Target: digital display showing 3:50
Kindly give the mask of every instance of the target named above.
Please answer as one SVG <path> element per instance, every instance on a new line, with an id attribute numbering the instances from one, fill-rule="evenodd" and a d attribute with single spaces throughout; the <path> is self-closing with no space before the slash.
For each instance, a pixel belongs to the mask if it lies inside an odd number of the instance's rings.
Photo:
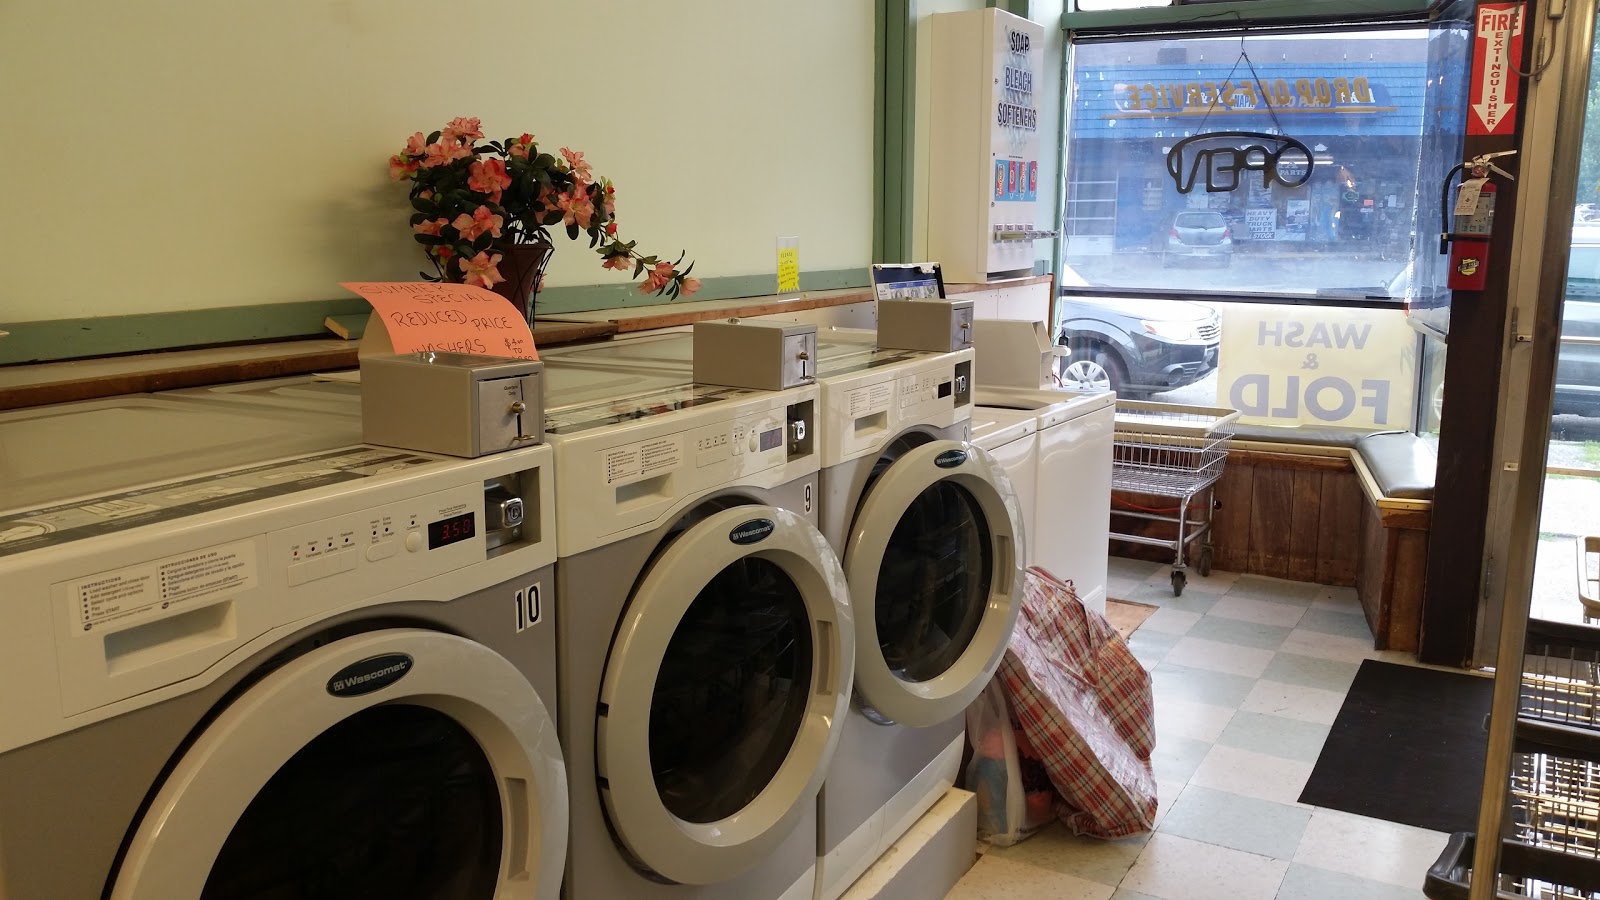
<path id="1" fill-rule="evenodd" d="M 475 534 L 475 513 L 469 512 L 427 524 L 429 550 L 436 549 L 465 540 L 471 539 Z"/>

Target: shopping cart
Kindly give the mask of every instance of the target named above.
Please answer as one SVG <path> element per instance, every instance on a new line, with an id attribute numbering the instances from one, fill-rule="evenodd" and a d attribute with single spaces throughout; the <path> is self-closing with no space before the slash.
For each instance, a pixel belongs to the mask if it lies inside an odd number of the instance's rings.
<path id="1" fill-rule="evenodd" d="M 1176 509 L 1112 508 L 1115 514 L 1141 520 L 1174 524 L 1176 533 L 1173 539 L 1143 534 L 1113 533 L 1111 539 L 1170 548 L 1174 554 L 1171 583 L 1174 596 L 1181 595 L 1186 584 L 1186 559 L 1188 544 L 1204 539 L 1195 565 L 1202 577 L 1210 574 L 1215 553 L 1210 540 L 1215 485 L 1222 475 L 1238 411 L 1228 409 L 1118 399 L 1116 408 L 1113 465 L 1113 490 L 1177 500 Z M 1205 499 L 1199 521 L 1191 522 L 1191 506 L 1202 493 Z"/>

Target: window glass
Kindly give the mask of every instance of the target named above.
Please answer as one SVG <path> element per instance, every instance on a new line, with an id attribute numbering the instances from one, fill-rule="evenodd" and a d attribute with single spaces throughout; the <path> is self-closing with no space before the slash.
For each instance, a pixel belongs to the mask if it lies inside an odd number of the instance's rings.
<path id="1" fill-rule="evenodd" d="M 877 579 L 875 617 L 880 649 L 890 670 L 903 680 L 920 683 L 940 676 L 961 657 L 975 634 L 988 605 L 993 565 L 989 527 L 977 500 L 964 488 L 946 480 L 925 489 L 909 506 L 890 537 Z"/>
<path id="2" fill-rule="evenodd" d="M 397 704 L 369 708 L 351 715 L 310 742 L 272 776 L 231 831 L 202 890 L 202 900 L 239 900 L 270 897 L 382 897 L 397 900 L 489 900 L 496 895 L 502 835 L 502 810 L 494 769 L 474 738 L 455 720 L 431 708 Z"/>
<path id="3" fill-rule="evenodd" d="M 1348 27 L 1312 32 L 1194 37 L 1147 37 L 1081 42 L 1073 47 L 1067 133 L 1060 342 L 1072 349 L 1061 374 L 1068 387 L 1110 387 L 1126 397 L 1240 409 L 1244 423 L 1377 429 L 1412 428 L 1417 418 L 1421 343 L 1403 307 L 1438 295 L 1439 179 L 1459 158 L 1462 127 L 1450 93 L 1459 88 L 1470 42 L 1443 28 L 1359 29 Z"/>
<path id="4" fill-rule="evenodd" d="M 714 822 L 742 811 L 767 785 L 788 756 L 810 696 L 812 655 L 811 624 L 800 590 L 780 566 L 762 557 L 746 557 L 722 570 L 699 594 L 672 635 L 656 680 L 649 723 L 650 753 L 656 787 L 666 808 L 681 819 L 698 823 Z"/>

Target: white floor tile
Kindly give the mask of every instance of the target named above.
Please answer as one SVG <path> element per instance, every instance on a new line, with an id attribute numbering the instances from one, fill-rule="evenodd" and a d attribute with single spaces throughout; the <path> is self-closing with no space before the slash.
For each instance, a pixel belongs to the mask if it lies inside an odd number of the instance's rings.
<path id="1" fill-rule="evenodd" d="M 1359 598 L 1355 589 L 1348 587 L 1330 587 L 1324 587 L 1313 603 L 1313 608 L 1324 609 L 1360 615 L 1364 612 Z"/>
<path id="2" fill-rule="evenodd" d="M 1332 725 L 1345 699 L 1344 693 L 1266 680 L 1257 683 L 1240 707 L 1244 711 L 1279 716 L 1322 725 Z"/>
<path id="3" fill-rule="evenodd" d="M 1186 788 L 1188 782 L 1172 782 L 1157 780 L 1158 802 L 1158 812 L 1152 827 L 1158 829 L 1167 814 Z"/>
<path id="4" fill-rule="evenodd" d="M 1113 886 L 1102 885 L 1071 875 L 999 857 L 991 852 L 983 856 L 946 897 L 950 900 L 1108 900 L 1116 890 Z"/>
<path id="5" fill-rule="evenodd" d="M 1445 834 L 1326 809 L 1316 809 L 1294 857 L 1294 863 L 1330 870 L 1403 887 L 1415 887 L 1421 884 L 1430 865 L 1435 862 L 1447 839 Z"/>
<path id="6" fill-rule="evenodd" d="M 1296 629 L 1291 632 L 1280 647 L 1280 651 L 1338 661 L 1359 662 L 1373 656 L 1376 652 L 1371 641 Z"/>
<path id="7" fill-rule="evenodd" d="M 1164 900 L 1273 900 L 1288 868 L 1289 863 L 1157 832 L 1120 886 L 1124 889 Z"/>
<path id="8" fill-rule="evenodd" d="M 1305 613 L 1305 608 L 1294 605 L 1270 602 L 1243 597 L 1224 596 L 1209 612 L 1210 615 L 1218 616 L 1261 624 L 1293 628 Z"/>
<path id="9" fill-rule="evenodd" d="M 1202 614 L 1167 608 L 1163 608 L 1158 610 L 1145 621 L 1139 630 L 1150 630 L 1167 634 L 1184 635 L 1202 618 Z"/>
<path id="10" fill-rule="evenodd" d="M 1062 825 L 1054 824 L 1012 847 L 997 847 L 987 850 L 988 854 L 1010 861 L 1066 874 L 1101 885 L 1115 886 L 1122 880 L 1147 843 L 1148 834 L 1119 840 L 1104 840 L 1073 835 Z"/>
<path id="11" fill-rule="evenodd" d="M 1307 809 L 1298 799 L 1313 769 L 1313 763 L 1290 760 L 1219 744 L 1210 750 L 1190 779 L 1190 784 Z"/>
<path id="12" fill-rule="evenodd" d="M 1213 743 L 1219 738 L 1236 713 L 1235 709 L 1183 701 L 1167 700 L 1160 703 L 1156 720 L 1157 737 L 1173 736 Z"/>
<path id="13" fill-rule="evenodd" d="M 1260 678 L 1273 658 L 1273 651 L 1247 647 L 1186 636 L 1181 639 L 1164 658 L 1164 663 L 1254 678 Z"/>

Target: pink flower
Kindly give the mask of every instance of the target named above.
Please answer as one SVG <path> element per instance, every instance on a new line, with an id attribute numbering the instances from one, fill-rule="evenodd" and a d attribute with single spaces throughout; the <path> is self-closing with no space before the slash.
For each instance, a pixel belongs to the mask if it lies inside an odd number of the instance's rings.
<path id="1" fill-rule="evenodd" d="M 441 264 L 446 264 L 454 255 L 453 251 L 447 246 L 443 245 L 436 245 L 428 248 L 427 249 L 428 254 Z"/>
<path id="2" fill-rule="evenodd" d="M 603 208 L 607 217 L 614 216 L 615 212 L 615 191 L 614 186 L 608 181 L 604 181 L 604 197 Z"/>
<path id="3" fill-rule="evenodd" d="M 627 255 L 618 255 L 607 258 L 603 264 L 603 268 L 610 269 L 614 269 L 618 271 L 626 271 L 632 266 L 632 262 Z"/>
<path id="4" fill-rule="evenodd" d="M 471 190 L 494 195 L 497 200 L 500 191 L 511 186 L 512 180 L 508 174 L 504 163 L 497 159 L 489 159 L 471 163 L 468 185 Z"/>
<path id="5" fill-rule="evenodd" d="M 442 227 L 449 223 L 447 219 L 443 218 L 438 218 L 431 220 L 422 222 L 412 226 L 415 234 L 440 235 Z"/>
<path id="6" fill-rule="evenodd" d="M 701 286 L 700 278 L 688 277 L 683 279 L 680 291 L 680 297 L 688 297 L 698 291 Z"/>
<path id="7" fill-rule="evenodd" d="M 452 138 L 471 140 L 480 139 L 484 137 L 481 127 L 480 118 L 468 118 L 458 117 L 451 120 L 442 131 L 442 136 L 447 139 Z"/>
<path id="8" fill-rule="evenodd" d="M 472 155 L 471 150 L 453 138 L 443 137 L 439 142 L 427 146 L 424 158 L 421 163 L 422 168 L 430 168 L 448 164 L 454 160 L 468 157 Z"/>
<path id="9" fill-rule="evenodd" d="M 507 154 L 516 158 L 527 159 L 531 148 L 534 146 L 535 140 L 534 136 L 528 133 L 523 134 L 507 143 Z"/>
<path id="10" fill-rule="evenodd" d="M 424 133 L 419 131 L 415 133 L 408 139 L 402 152 L 408 156 L 414 157 L 423 155 L 426 151 L 428 145 Z"/>
<path id="11" fill-rule="evenodd" d="M 556 199 L 556 207 L 563 212 L 563 224 L 568 225 L 576 224 L 583 228 L 588 228 L 595 212 L 593 204 L 583 191 L 568 193 L 562 193 Z"/>
<path id="12" fill-rule="evenodd" d="M 434 195 L 433 191 L 428 189 L 418 192 L 418 198 L 424 200 L 431 199 Z"/>
<path id="13" fill-rule="evenodd" d="M 617 222 L 613 221 L 607 224 L 605 228 L 605 233 L 609 236 L 614 236 L 618 229 Z"/>
<path id="14" fill-rule="evenodd" d="M 663 289 L 671 280 L 675 273 L 673 264 L 666 262 L 658 262 L 653 269 L 647 270 L 645 281 L 641 283 L 639 290 L 643 294 L 655 293 Z"/>
<path id="15" fill-rule="evenodd" d="M 471 216 L 462 213 L 451 223 L 466 241 L 474 241 L 486 231 L 496 238 L 501 237 L 502 217 L 491 213 L 489 207 L 480 204 Z"/>
<path id="16" fill-rule="evenodd" d="M 418 164 L 403 154 L 396 154 L 389 159 L 389 175 L 392 181 L 398 181 L 412 177 L 418 168 Z"/>
<path id="17" fill-rule="evenodd" d="M 577 183 L 581 185 L 588 185 L 592 180 L 592 166 L 583 159 L 583 153 L 573 151 L 567 148 L 561 148 L 561 153 L 568 165 Z"/>
<path id="18" fill-rule="evenodd" d="M 502 258 L 501 254 L 490 254 L 486 251 L 480 251 L 470 259 L 460 259 L 457 264 L 465 274 L 463 283 L 471 285 L 475 284 L 490 289 L 496 284 L 505 280 L 498 271 L 497 264 Z"/>

